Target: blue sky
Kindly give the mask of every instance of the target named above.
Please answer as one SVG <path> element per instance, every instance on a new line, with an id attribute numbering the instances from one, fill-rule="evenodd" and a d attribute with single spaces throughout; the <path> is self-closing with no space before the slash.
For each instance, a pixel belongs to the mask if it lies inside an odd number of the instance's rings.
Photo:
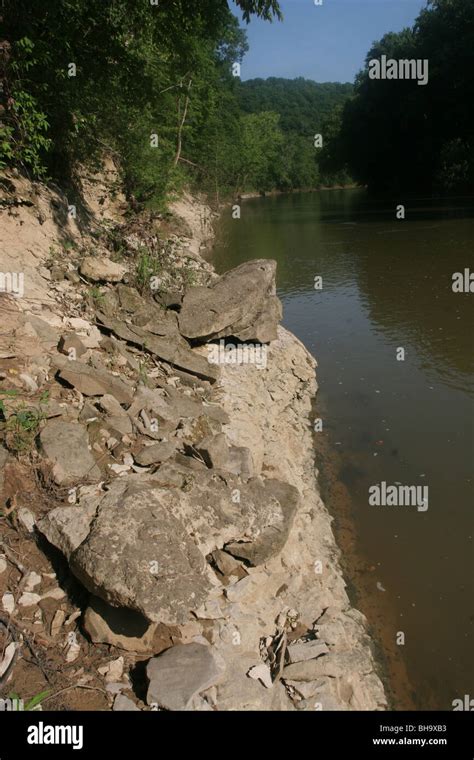
<path id="1" fill-rule="evenodd" d="M 422 8 L 426 6 L 426 0 L 323 0 L 323 6 L 314 6 L 314 0 L 280 0 L 285 19 L 282 23 L 276 22 L 271 23 L 253 19 L 248 26 L 243 24 L 247 31 L 250 49 L 243 62 L 241 79 L 245 80 L 250 78 L 276 76 L 292 78 L 300 76 L 320 82 L 329 81 L 352 82 L 357 71 L 363 67 L 365 56 L 374 41 L 379 39 L 387 32 L 397 32 L 407 26 L 411 26 Z M 242 15 L 236 11 L 240 20 Z"/>

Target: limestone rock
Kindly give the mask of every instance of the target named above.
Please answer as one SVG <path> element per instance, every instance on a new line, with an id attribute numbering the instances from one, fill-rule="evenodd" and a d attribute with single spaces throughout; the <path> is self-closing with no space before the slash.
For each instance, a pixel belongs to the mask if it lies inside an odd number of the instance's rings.
<path id="1" fill-rule="evenodd" d="M 240 559 L 244 559 L 254 565 L 260 564 L 281 551 L 286 543 L 300 500 L 299 493 L 295 487 L 277 480 L 266 480 L 265 485 L 265 498 L 279 506 L 281 512 L 279 520 L 265 526 L 257 539 L 251 542 L 231 542 L 225 546 L 226 551 Z"/>
<path id="2" fill-rule="evenodd" d="M 304 643 L 298 643 L 290 644 L 287 650 L 290 663 L 295 663 L 317 658 L 321 655 L 329 653 L 329 649 L 325 643 L 320 641 L 312 641 Z"/>
<path id="3" fill-rule="evenodd" d="M 170 502 L 176 501 L 176 496 L 165 491 L 136 486 L 128 488 L 121 494 L 112 488 L 100 504 L 88 536 L 70 557 L 70 568 L 87 589 L 114 605 L 127 607 L 139 611 L 151 621 L 168 623 L 185 622 L 191 609 L 203 602 L 210 587 L 204 558 L 182 523 L 174 514 Z"/>
<path id="4" fill-rule="evenodd" d="M 174 366 L 213 382 L 219 377 L 219 368 L 209 363 L 206 358 L 192 351 L 187 343 L 177 334 L 173 336 L 166 335 L 161 337 L 135 325 L 129 325 L 101 312 L 96 315 L 103 327 L 114 332 L 116 336 L 153 354 L 162 360 Z"/>
<path id="5" fill-rule="evenodd" d="M 367 652 L 361 650 L 349 652 L 332 653 L 313 659 L 288 665 L 284 670 L 282 676 L 285 680 L 304 681 L 313 681 L 323 676 L 328 676 L 332 678 L 341 678 L 351 673 L 368 674 L 373 670 L 373 664 Z"/>
<path id="6" fill-rule="evenodd" d="M 101 473 L 89 449 L 89 441 L 86 429 L 79 424 L 70 423 L 59 420 L 55 420 L 48 423 L 40 434 L 40 442 L 42 451 L 45 457 L 53 463 L 53 475 L 55 482 L 59 485 L 69 485 L 80 481 L 85 482 L 98 482 L 101 478 Z"/>
<path id="7" fill-rule="evenodd" d="M 188 289 L 184 297 L 178 319 L 180 331 L 186 338 L 204 341 L 216 338 L 232 336 L 242 341 L 269 342 L 277 338 L 277 327 L 282 315 L 281 304 L 277 297 L 275 284 L 276 262 L 272 260 L 262 259 L 247 262 L 224 274 L 210 287 L 193 287 Z"/>
<path id="8" fill-rule="evenodd" d="M 85 396 L 102 396 L 108 394 L 114 396 L 119 403 L 131 403 L 133 396 L 133 392 L 131 387 L 128 383 L 104 370 L 94 368 L 84 363 L 77 361 L 70 361 L 56 356 L 53 363 L 59 368 L 59 377 L 74 387 Z"/>
<path id="9" fill-rule="evenodd" d="M 85 257 L 80 264 L 80 273 L 88 279 L 94 282 L 120 282 L 123 278 L 127 270 L 123 265 L 111 261 L 107 259 L 101 259 L 94 257 Z"/>
<path id="10" fill-rule="evenodd" d="M 113 706 L 113 711 L 141 711 L 137 706 L 131 699 L 126 696 L 121 694 L 117 694 Z"/>
<path id="11" fill-rule="evenodd" d="M 171 462 L 163 464 L 153 476 L 131 476 L 111 482 L 106 493 L 76 506 L 55 509 L 38 523 L 39 530 L 69 557 L 71 570 L 89 591 L 114 606 L 121 606 L 139 611 L 151 621 L 172 625 L 187 622 L 191 610 L 196 610 L 207 600 L 213 576 L 206 561 L 206 556 L 227 544 L 244 540 L 250 557 L 252 541 L 258 545 L 252 561 L 264 561 L 281 547 L 286 530 L 285 524 L 287 507 L 276 498 L 276 487 L 255 478 L 245 483 L 230 475 L 224 480 L 208 470 L 189 470 Z M 238 486 L 242 502 L 233 502 L 232 495 Z M 173 473 L 180 477 L 173 484 Z M 274 540 L 274 532 L 278 533 L 278 540 Z"/>
<path id="12" fill-rule="evenodd" d="M 132 433 L 133 428 L 132 423 L 128 414 L 122 407 L 115 397 L 109 394 L 106 394 L 99 399 L 98 406 L 108 414 L 107 421 L 113 429 L 114 428 L 123 435 Z"/>
<path id="13" fill-rule="evenodd" d="M 158 443 L 150 446 L 145 446 L 134 458 L 136 463 L 141 466 L 147 466 L 165 461 L 171 457 L 175 451 L 175 442 L 166 442 L 162 443 Z"/>
<path id="14" fill-rule="evenodd" d="M 167 710 L 178 711 L 192 709 L 192 700 L 201 692 L 218 683 L 225 671 L 225 667 L 221 660 L 213 651 L 211 647 L 195 643 L 174 646 L 157 657 L 150 660 L 147 666 L 147 675 L 150 682 L 147 695 L 147 703 L 151 705 L 155 704 Z"/>
<path id="15" fill-rule="evenodd" d="M 241 475 L 243 479 L 247 480 L 254 476 L 255 472 L 251 453 L 249 449 L 245 447 L 237 447 L 228 445 L 225 434 L 221 433 L 214 436 L 209 436 L 202 440 L 196 448 L 206 462 L 207 466 L 217 469 L 221 469 L 237 475 Z"/>

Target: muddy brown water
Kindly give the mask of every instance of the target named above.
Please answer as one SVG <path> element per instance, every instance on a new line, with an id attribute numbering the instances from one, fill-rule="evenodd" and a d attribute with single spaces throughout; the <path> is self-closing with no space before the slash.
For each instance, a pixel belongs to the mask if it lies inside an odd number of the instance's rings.
<path id="1" fill-rule="evenodd" d="M 323 430 L 315 434 L 321 483 L 334 523 L 352 599 L 366 614 L 375 638 L 393 708 L 452 709 L 453 700 L 474 694 L 473 665 L 474 585 L 473 561 L 474 363 L 474 293 L 453 293 L 452 273 L 474 270 L 474 198 L 373 201 L 364 190 L 343 190 L 248 200 L 241 204 L 241 219 L 233 219 L 230 209 L 223 215 L 212 260 L 220 273 L 252 258 L 275 258 L 278 263 L 278 291 L 284 305 L 284 325 L 296 334 L 319 361 L 317 414 L 322 420 Z M 428 508 L 423 511 L 414 506 L 370 506 L 369 488 L 384 481 L 389 485 L 428 486 Z M 396 205 L 405 203 L 406 220 L 396 220 Z M 314 289 L 317 276 L 322 277 L 322 290 Z"/>

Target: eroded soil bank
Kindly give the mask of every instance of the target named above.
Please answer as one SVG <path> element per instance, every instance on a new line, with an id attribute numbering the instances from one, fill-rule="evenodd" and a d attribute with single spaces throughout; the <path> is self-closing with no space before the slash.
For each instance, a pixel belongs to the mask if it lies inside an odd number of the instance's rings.
<path id="1" fill-rule="evenodd" d="M 2 514 L 0 518 L 0 696 L 17 694 L 26 701 L 43 692 L 43 709 L 186 710 L 373 710 L 387 707 L 363 616 L 349 603 L 329 515 L 319 495 L 311 426 L 312 404 L 317 389 L 314 360 L 298 339 L 278 324 L 282 312 L 275 294 L 275 267 L 271 262 L 253 261 L 219 278 L 201 255 L 212 234 L 213 214 L 203 201 L 186 195 L 172 206 L 170 214 L 129 218 L 124 197 L 111 195 L 106 178 L 83 178 L 84 208 L 75 220 L 68 215 L 68 198 L 10 174 L 2 186 L 0 270 L 5 274 L 1 299 L 0 391 L 2 402 Z M 238 339 L 264 351 L 265 361 L 227 362 Z"/>

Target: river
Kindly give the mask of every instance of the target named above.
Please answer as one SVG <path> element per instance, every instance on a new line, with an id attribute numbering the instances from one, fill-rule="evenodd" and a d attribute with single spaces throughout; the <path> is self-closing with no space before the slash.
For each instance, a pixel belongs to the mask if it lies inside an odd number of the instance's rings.
<path id="1" fill-rule="evenodd" d="M 474 293 L 453 293 L 452 274 L 474 268 L 474 199 L 405 201 L 405 220 L 396 219 L 396 206 L 404 201 L 373 201 L 364 190 L 336 190 L 253 199 L 242 202 L 240 219 L 233 219 L 230 209 L 223 215 L 212 260 L 219 273 L 253 258 L 275 258 L 278 263 L 278 292 L 284 306 L 283 324 L 298 336 L 318 361 L 318 393 L 316 415 L 321 421 L 315 437 L 322 492 L 332 516 L 352 600 L 367 615 L 393 709 L 452 709 L 452 701 L 473 693 L 474 566 L 473 559 L 474 364 Z M 426 487 L 424 507 L 369 505 L 369 487 L 382 483 Z"/>

